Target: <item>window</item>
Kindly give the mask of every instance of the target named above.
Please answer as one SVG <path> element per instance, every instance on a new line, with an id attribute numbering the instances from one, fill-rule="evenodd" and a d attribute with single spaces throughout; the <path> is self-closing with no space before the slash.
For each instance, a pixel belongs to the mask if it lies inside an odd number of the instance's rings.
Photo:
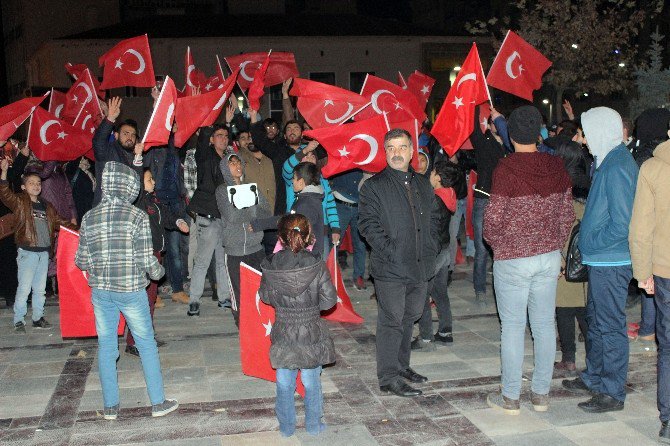
<path id="1" fill-rule="evenodd" d="M 367 72 L 350 72 L 349 77 L 349 89 L 353 92 L 360 93 L 367 74 L 369 73 Z M 372 75 L 376 72 L 368 72 Z"/>
<path id="2" fill-rule="evenodd" d="M 281 126 L 283 109 L 282 108 L 282 94 L 281 89 L 282 85 L 280 84 L 269 88 L 269 108 L 270 113 L 269 117 L 275 119 Z"/>
<path id="3" fill-rule="evenodd" d="M 309 79 L 314 81 L 319 82 L 330 85 L 335 85 L 335 72 L 310 72 L 309 75 Z"/>

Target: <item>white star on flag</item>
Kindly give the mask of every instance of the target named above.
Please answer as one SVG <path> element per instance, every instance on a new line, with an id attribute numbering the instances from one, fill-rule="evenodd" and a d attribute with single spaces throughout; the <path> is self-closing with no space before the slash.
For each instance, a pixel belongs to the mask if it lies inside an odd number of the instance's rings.
<path id="1" fill-rule="evenodd" d="M 395 105 L 395 110 L 401 109 L 402 107 L 400 103 L 398 102 L 396 102 Z"/>
<path id="2" fill-rule="evenodd" d="M 62 131 L 58 133 L 58 138 L 61 139 L 66 139 L 64 138 L 68 135 L 63 131 Z"/>
<path id="3" fill-rule="evenodd" d="M 78 103 L 78 97 L 75 95 L 73 95 L 72 100 L 76 103 Z"/>
<path id="4" fill-rule="evenodd" d="M 337 299 L 337 303 L 339 304 L 343 304 L 343 301 L 342 300 L 338 295 Z"/>
<path id="5" fill-rule="evenodd" d="M 115 69 L 121 69 L 123 64 L 124 63 L 120 60 L 122 59 L 117 59 L 115 63 Z"/>
<path id="6" fill-rule="evenodd" d="M 349 157 L 347 156 L 351 153 L 346 150 L 346 146 L 343 146 L 343 148 L 339 150 L 340 155 L 343 157 Z"/>
<path id="7" fill-rule="evenodd" d="M 483 119 L 481 123 L 482 128 L 486 129 L 488 124 L 487 119 Z"/>
<path id="8" fill-rule="evenodd" d="M 93 134 L 95 132 L 95 128 L 93 127 L 91 127 L 90 132 L 91 133 Z"/>
<path id="9" fill-rule="evenodd" d="M 266 337 L 270 335 L 272 327 L 272 324 L 270 320 L 269 319 L 267 324 L 263 324 L 262 322 L 262 325 L 265 329 L 266 330 L 265 335 Z"/>
<path id="10" fill-rule="evenodd" d="M 207 83 L 205 87 L 205 88 L 208 92 L 212 87 L 210 83 Z"/>
<path id="11" fill-rule="evenodd" d="M 334 105 L 334 102 L 332 100 L 328 99 L 326 101 L 325 99 L 324 106 L 330 105 Z"/>
<path id="12" fill-rule="evenodd" d="M 463 98 L 455 97 L 455 100 L 452 102 L 453 106 L 454 104 L 457 110 L 459 107 L 464 105 L 463 102 Z"/>
<path id="13" fill-rule="evenodd" d="M 426 93 L 427 95 L 429 91 L 429 87 L 428 85 L 424 85 L 422 89 L 421 90 L 422 94 L 426 95 Z"/>

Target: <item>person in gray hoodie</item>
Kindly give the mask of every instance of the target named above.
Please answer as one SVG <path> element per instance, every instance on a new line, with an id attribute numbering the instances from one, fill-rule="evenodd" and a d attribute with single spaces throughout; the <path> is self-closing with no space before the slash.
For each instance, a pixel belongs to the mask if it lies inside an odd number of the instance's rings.
<path id="1" fill-rule="evenodd" d="M 254 205 L 240 209 L 228 198 L 228 187 L 244 184 L 244 162 L 237 154 L 229 154 L 222 159 L 219 166 L 226 183 L 217 187 L 215 194 L 218 208 L 221 215 L 223 244 L 227 257 L 227 266 L 233 292 L 232 310 L 236 325 L 239 325 L 240 269 L 240 263 L 243 262 L 256 269 L 260 269 L 260 265 L 265 256 L 264 248 L 262 244 L 263 236 L 263 230 L 254 231 L 250 224 L 252 220 L 259 218 L 266 218 L 272 215 L 267 199 L 255 185 L 251 185 L 251 190 L 256 192 L 257 197 Z"/>

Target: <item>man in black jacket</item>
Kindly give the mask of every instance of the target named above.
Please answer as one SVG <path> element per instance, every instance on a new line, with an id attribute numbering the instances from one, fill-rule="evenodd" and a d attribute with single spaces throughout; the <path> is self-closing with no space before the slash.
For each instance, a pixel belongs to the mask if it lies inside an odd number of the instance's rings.
<path id="1" fill-rule="evenodd" d="M 100 124 L 94 134 L 92 142 L 95 159 L 95 166 L 96 186 L 94 194 L 93 206 L 100 204 L 101 196 L 102 173 L 107 162 L 112 161 L 120 162 L 136 171 L 141 179 L 143 174 L 142 155 L 144 147 L 142 143 L 137 142 L 138 134 L 136 121 L 126 120 L 118 124 L 115 130 L 114 123 L 120 114 L 122 100 L 118 97 L 109 99 L 107 116 Z M 110 134 L 114 131 L 114 139 L 110 141 Z"/>
<path id="2" fill-rule="evenodd" d="M 388 167 L 365 182 L 360 191 L 359 212 L 359 231 L 371 246 L 370 271 L 375 283 L 378 306 L 378 313 L 376 337 L 377 357 L 377 374 L 381 390 L 401 396 L 416 396 L 423 392 L 410 386 L 400 377 L 415 383 L 426 382 L 427 378 L 415 372 L 409 367 L 411 337 L 413 324 L 421 316 L 427 291 L 428 281 L 434 273 L 435 261 L 440 249 L 438 242 L 438 225 L 439 217 L 433 191 L 429 181 L 424 177 L 415 173 L 409 166 L 413 151 L 413 147 L 409 133 L 402 129 L 394 129 L 385 134 L 384 145 Z"/>

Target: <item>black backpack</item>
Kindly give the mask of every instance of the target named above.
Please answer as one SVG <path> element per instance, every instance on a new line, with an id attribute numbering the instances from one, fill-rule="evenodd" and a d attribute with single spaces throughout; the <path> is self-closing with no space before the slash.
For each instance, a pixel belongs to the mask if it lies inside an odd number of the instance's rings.
<path id="1" fill-rule="evenodd" d="M 581 222 L 580 220 L 573 228 L 570 235 L 568 244 L 567 253 L 565 259 L 566 264 L 564 272 L 564 277 L 567 282 L 579 283 L 588 282 L 588 271 L 587 266 L 582 263 L 582 257 L 578 246 Z"/>

